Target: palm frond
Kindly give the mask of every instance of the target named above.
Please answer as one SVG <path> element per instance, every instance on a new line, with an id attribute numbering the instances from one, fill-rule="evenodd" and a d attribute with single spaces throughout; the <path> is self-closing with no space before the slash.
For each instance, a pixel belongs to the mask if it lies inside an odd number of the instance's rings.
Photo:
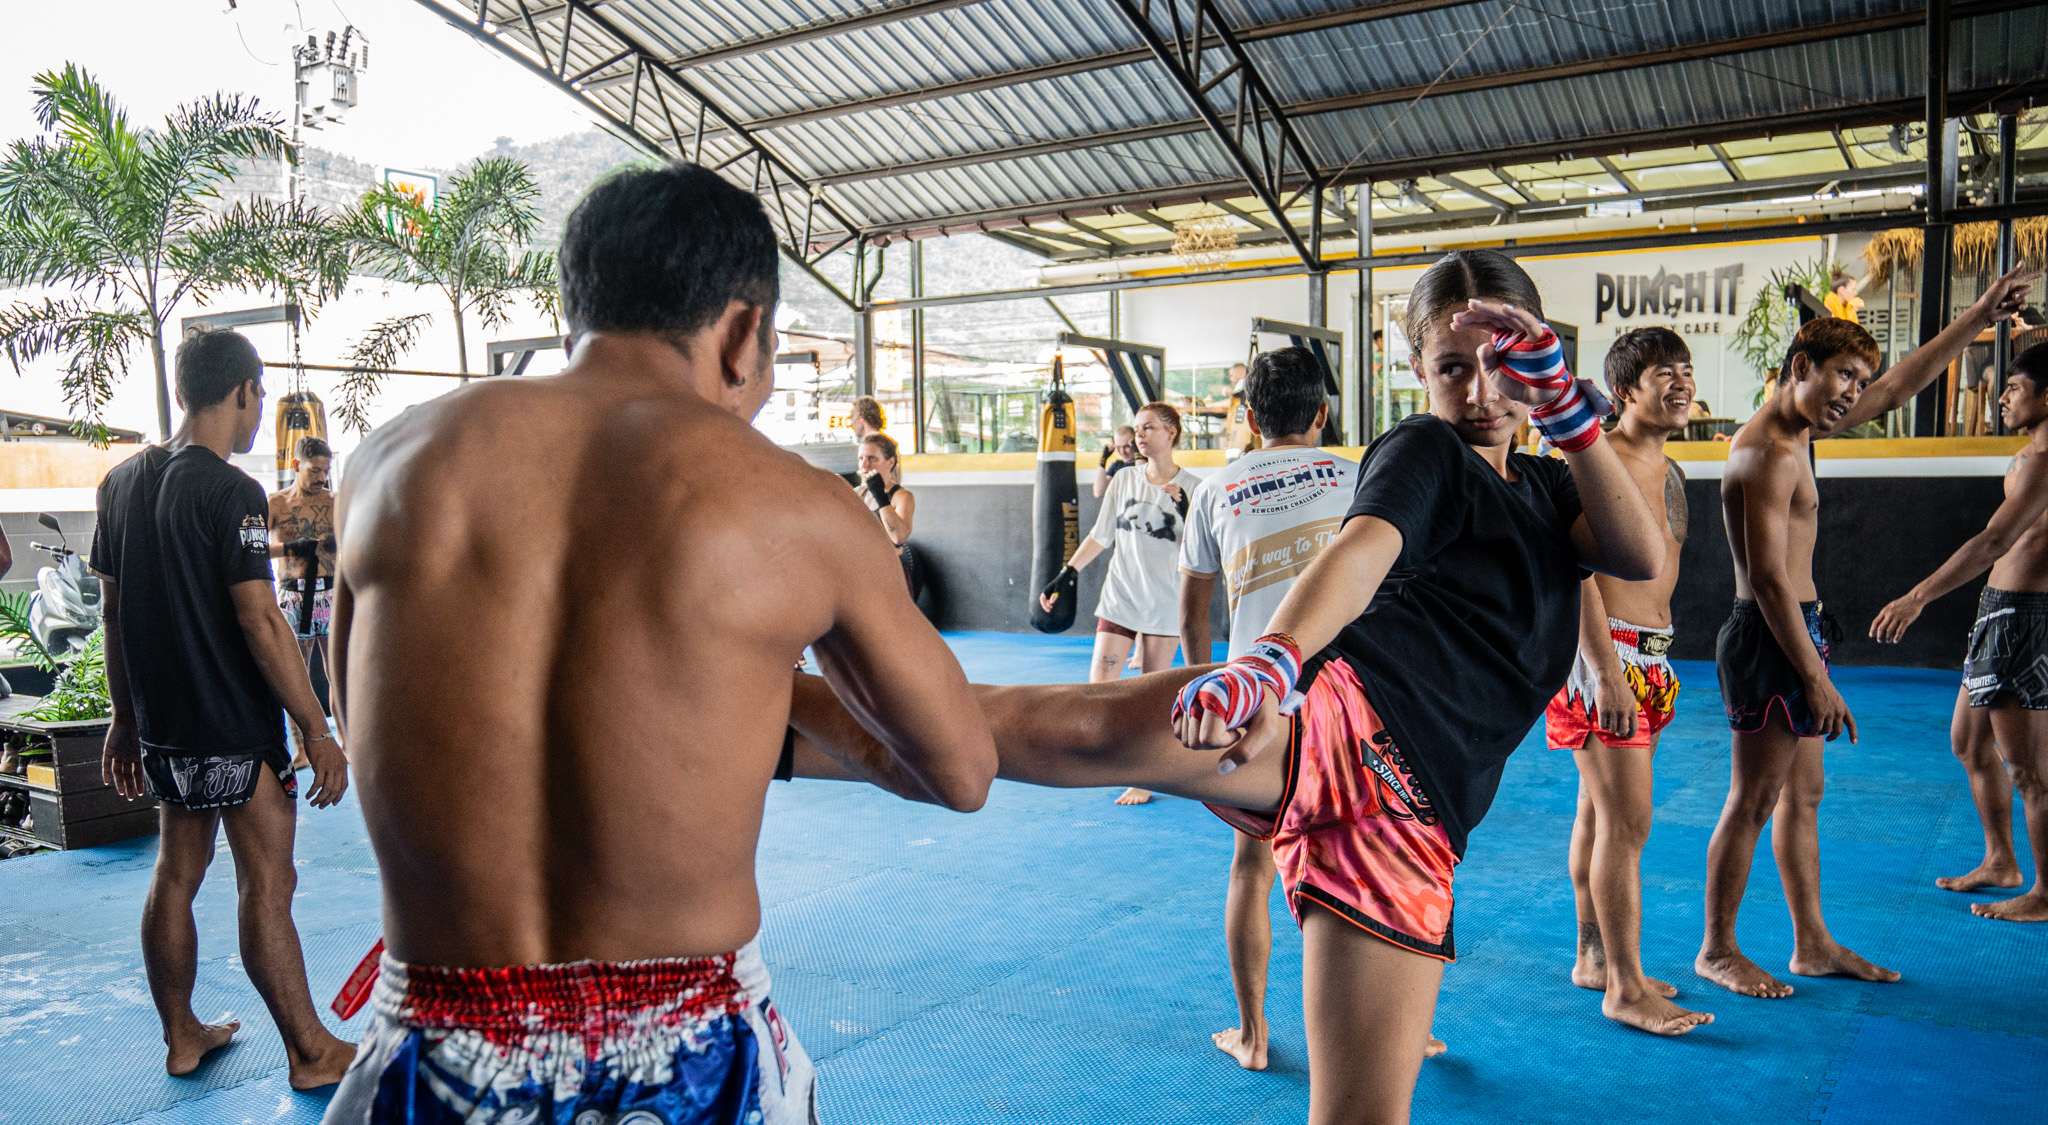
<path id="1" fill-rule="evenodd" d="M 0 639 L 15 642 L 16 656 L 45 672 L 55 671 L 58 667 L 48 650 L 35 635 L 31 626 L 30 609 L 33 595 L 26 591 L 8 593 L 0 592 Z"/>
<path id="2" fill-rule="evenodd" d="M 92 158 L 114 166 L 132 165 L 140 150 L 140 138 L 112 94 L 89 73 L 75 63 L 67 62 L 61 71 L 47 71 L 34 77 L 31 86 L 34 97 L 34 114 L 43 128 L 58 134 Z"/>
<path id="3" fill-rule="evenodd" d="M 142 313 L 123 309 L 99 310 L 77 300 L 46 299 L 41 303 L 21 302 L 0 311 L 0 350 L 19 374 L 24 364 L 49 354 L 70 353 L 60 382 L 75 434 L 101 447 L 110 439 L 103 415 L 116 385 L 126 374 L 130 346 L 149 339 L 149 325 Z"/>
<path id="4" fill-rule="evenodd" d="M 210 214 L 203 225 L 171 239 L 165 247 L 165 263 L 178 279 L 169 296 L 171 305 L 187 294 L 204 300 L 220 288 L 285 288 L 316 303 L 343 292 L 351 271 L 351 257 L 337 229 L 319 207 L 302 201 L 249 200 Z"/>
<path id="5" fill-rule="evenodd" d="M 387 319 L 379 323 L 355 343 L 348 356 L 349 370 L 343 374 L 341 386 L 342 400 L 336 412 L 343 426 L 360 434 L 368 432 L 367 404 L 378 392 L 386 375 L 415 344 L 420 334 L 433 320 L 432 313 L 414 313 Z"/>

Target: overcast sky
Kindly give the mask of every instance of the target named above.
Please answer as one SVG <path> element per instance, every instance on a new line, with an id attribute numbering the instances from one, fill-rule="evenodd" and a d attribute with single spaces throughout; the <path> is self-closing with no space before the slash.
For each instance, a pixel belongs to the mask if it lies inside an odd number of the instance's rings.
<path id="1" fill-rule="evenodd" d="M 34 75 L 76 61 L 94 74 L 141 125 L 155 125 L 179 103 L 217 91 L 249 94 L 279 114 L 287 112 L 292 98 L 289 42 L 304 40 L 299 23 L 322 38 L 352 23 L 371 46 L 357 105 L 344 123 L 304 135 L 307 142 L 382 168 L 450 168 L 490 148 L 500 135 L 522 144 L 591 128 L 570 99 L 456 29 L 415 0 L 237 0 L 232 10 L 227 0 L 71 0 L 41 4 L 2 0 L 7 24 L 0 34 L 0 141 L 37 133 L 29 88 Z M 307 330 L 307 361 L 332 361 L 376 318 L 424 308 L 446 318 L 446 308 L 364 282 L 349 299 L 333 304 Z M 55 416 L 66 413 L 56 381 L 62 362 L 54 357 L 32 366 L 22 378 L 0 362 L 0 407 Z M 146 350 L 138 348 L 107 412 L 110 423 L 156 436 L 153 382 Z M 372 414 L 379 421 L 411 402 L 448 389 L 444 380 L 395 378 Z M 404 366 L 453 371 L 453 341 L 444 322 L 431 330 Z M 266 325 L 248 331 L 267 357 L 282 357 L 283 329 Z M 548 332 L 545 322 L 524 323 L 524 317 L 502 333 L 508 338 Z M 332 409 L 338 398 L 329 375 L 311 381 Z M 223 308 L 252 304 L 249 296 L 223 294 Z M 34 295 L 0 290 L 0 304 Z"/>
<path id="2" fill-rule="evenodd" d="M 449 167 L 490 147 L 499 135 L 524 143 L 591 127 L 570 99 L 442 20 L 416 0 L 233 0 L 136 0 L 67 0 L 61 3 L 7 3 L 6 31 L 0 34 L 0 139 L 36 132 L 29 86 L 34 75 L 73 60 L 90 69 L 142 124 L 159 120 L 179 103 L 218 90 L 245 93 L 283 114 L 293 95 L 288 43 L 304 40 L 299 25 L 321 36 L 353 24 L 370 45 L 369 65 L 362 77 L 358 106 L 343 124 L 304 134 L 308 142 L 381 167 Z"/>

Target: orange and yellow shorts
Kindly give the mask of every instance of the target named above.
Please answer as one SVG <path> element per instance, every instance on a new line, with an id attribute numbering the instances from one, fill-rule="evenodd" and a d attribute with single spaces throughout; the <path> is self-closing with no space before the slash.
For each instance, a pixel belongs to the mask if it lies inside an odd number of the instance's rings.
<path id="1" fill-rule="evenodd" d="M 1372 707 L 1354 670 L 1340 659 L 1323 666 L 1290 723 L 1286 788 L 1278 811 L 1260 814 L 1211 804 L 1210 809 L 1241 832 L 1270 841 L 1291 910 L 1299 924 L 1305 902 L 1320 905 L 1345 920 L 1399 947 L 1447 961 L 1454 959 L 1452 882 L 1457 859 L 1447 832 L 1404 756 Z"/>
<path id="2" fill-rule="evenodd" d="M 1635 735 L 1625 738 L 1601 729 L 1597 714 L 1589 714 L 1588 701 L 1593 695 L 1593 673 L 1582 651 L 1577 657 L 1568 683 L 1546 707 L 1545 718 L 1547 745 L 1552 749 L 1582 750 L 1588 738 L 1597 735 L 1602 745 L 1613 748 L 1650 748 L 1675 715 L 1675 702 L 1681 686 L 1668 657 L 1674 631 L 1637 626 L 1610 617 L 1610 635 L 1639 708 Z"/>

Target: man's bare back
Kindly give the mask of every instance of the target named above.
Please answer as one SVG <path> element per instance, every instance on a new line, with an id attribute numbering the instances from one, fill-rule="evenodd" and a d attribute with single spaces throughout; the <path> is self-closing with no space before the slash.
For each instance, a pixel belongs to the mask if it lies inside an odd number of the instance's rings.
<path id="1" fill-rule="evenodd" d="M 841 481 L 776 448 L 740 418 L 655 372 L 678 359 L 656 336 L 586 337 L 561 377 L 487 382 L 415 409 L 375 433 L 355 455 L 342 497 L 342 583 L 335 630 L 351 750 L 385 888 L 388 947 L 397 959 L 426 965 L 481 966 L 714 955 L 740 947 L 760 924 L 753 864 L 763 800 L 783 742 L 793 664 L 813 641 L 827 669 L 889 715 L 897 743 L 965 749 L 934 784 L 957 807 L 976 806 L 977 751 L 993 774 L 994 752 L 957 664 L 905 596 L 895 549 Z"/>

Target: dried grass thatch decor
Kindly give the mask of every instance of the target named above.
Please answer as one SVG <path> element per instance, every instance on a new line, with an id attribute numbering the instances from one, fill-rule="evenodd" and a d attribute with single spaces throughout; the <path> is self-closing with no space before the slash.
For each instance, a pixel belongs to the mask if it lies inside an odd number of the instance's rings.
<path id="1" fill-rule="evenodd" d="M 1867 289 L 1885 286 L 1895 273 L 1906 275 L 1918 269 L 1925 239 L 1921 228 L 1900 228 L 1876 233 L 1861 255 L 1869 269 L 1862 283 Z M 1966 273 L 1987 274 L 1996 267 L 1998 227 L 1993 221 L 1958 225 L 1953 232 L 1953 254 L 1956 265 Z M 2015 249 L 2022 260 L 2037 267 L 2048 264 L 2048 216 L 2035 216 L 2014 221 Z"/>
<path id="2" fill-rule="evenodd" d="M 1209 208 L 1208 212 L 1174 223 L 1173 253 L 1181 257 L 1190 271 L 1205 272 L 1220 269 L 1227 264 L 1229 255 L 1238 246 L 1238 237 L 1227 216 L 1220 211 Z"/>

